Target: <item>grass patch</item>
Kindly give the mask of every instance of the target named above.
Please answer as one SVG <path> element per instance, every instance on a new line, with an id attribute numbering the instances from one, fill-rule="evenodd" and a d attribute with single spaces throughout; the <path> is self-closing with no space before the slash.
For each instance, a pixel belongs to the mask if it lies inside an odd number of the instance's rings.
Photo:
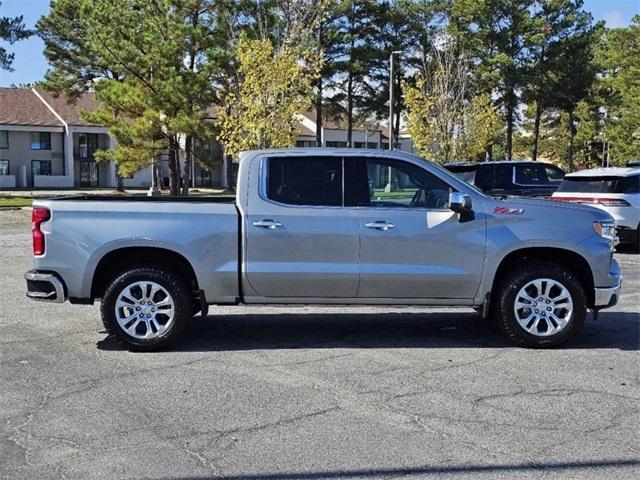
<path id="1" fill-rule="evenodd" d="M 35 199 L 34 197 L 7 196 L 0 196 L 0 208 L 14 207 L 12 208 L 30 206 Z"/>

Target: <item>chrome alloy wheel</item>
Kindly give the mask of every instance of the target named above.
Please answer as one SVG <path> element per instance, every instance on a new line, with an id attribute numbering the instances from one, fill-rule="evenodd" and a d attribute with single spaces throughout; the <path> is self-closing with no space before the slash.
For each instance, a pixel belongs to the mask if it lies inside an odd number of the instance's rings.
<path id="1" fill-rule="evenodd" d="M 555 335 L 566 327 L 572 318 L 573 308 L 573 301 L 570 293 L 566 287 L 556 280 L 545 278 L 541 278 L 530 281 L 520 289 L 515 298 L 514 311 L 516 319 L 521 327 L 530 334 L 537 336 L 546 336 Z"/>
<path id="2" fill-rule="evenodd" d="M 157 283 L 148 281 L 138 281 L 127 286 L 119 293 L 115 306 L 115 313 L 117 321 L 122 330 L 136 339 L 149 340 L 162 336 L 174 321 L 175 311 L 175 305 L 173 299 L 166 289 Z"/>

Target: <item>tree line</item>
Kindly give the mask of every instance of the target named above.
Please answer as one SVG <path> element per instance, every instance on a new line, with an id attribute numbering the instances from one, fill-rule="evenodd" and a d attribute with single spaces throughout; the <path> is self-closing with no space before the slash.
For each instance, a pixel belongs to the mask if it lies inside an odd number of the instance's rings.
<path id="1" fill-rule="evenodd" d="M 572 170 L 578 164 L 619 164 L 640 156 L 640 16 L 627 28 L 608 29 L 585 11 L 581 0 L 53 0 L 50 12 L 36 24 L 50 67 L 42 84 L 49 90 L 72 97 L 94 90 L 101 106 L 86 118 L 106 126 L 116 141 L 116 149 L 101 152 L 99 157 L 117 162 L 120 175 L 130 174 L 164 155 L 169 163 L 171 194 L 187 194 L 192 163 L 208 161 L 201 151 L 205 139 L 218 138 L 231 156 L 244 149 L 294 146 L 300 112 L 316 110 L 318 144 L 324 120 L 333 119 L 344 126 L 351 147 L 354 129 L 379 122 L 388 115 L 390 82 L 394 83 L 396 120 L 391 126 L 396 135 L 405 126 L 421 153 L 440 162 L 471 160 L 527 158 L 551 160 Z M 389 56 L 399 51 L 394 77 L 389 79 Z"/>

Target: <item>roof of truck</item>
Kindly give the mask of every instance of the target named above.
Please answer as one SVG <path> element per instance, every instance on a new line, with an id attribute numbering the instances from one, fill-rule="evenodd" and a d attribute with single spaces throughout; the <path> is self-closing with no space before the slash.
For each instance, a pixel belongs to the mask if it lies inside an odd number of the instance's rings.
<path id="1" fill-rule="evenodd" d="M 570 178 L 581 177 L 627 177 L 635 175 L 640 175 L 640 169 L 636 167 L 610 167 L 604 168 L 587 169 L 567 174 L 566 176 Z"/>
<path id="2" fill-rule="evenodd" d="M 477 167 L 485 165 L 505 164 L 509 165 L 532 164 L 553 165 L 547 162 L 528 160 L 498 160 L 500 161 L 468 162 L 452 162 L 442 165 L 445 167 Z"/>

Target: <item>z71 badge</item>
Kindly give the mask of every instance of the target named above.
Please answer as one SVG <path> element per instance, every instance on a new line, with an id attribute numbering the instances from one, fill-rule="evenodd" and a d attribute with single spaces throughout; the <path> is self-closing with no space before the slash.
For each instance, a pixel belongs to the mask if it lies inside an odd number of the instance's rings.
<path id="1" fill-rule="evenodd" d="M 497 214 L 512 215 L 519 215 L 523 214 L 524 210 L 523 208 L 512 208 L 500 206 L 498 206 L 494 208 L 493 213 Z"/>

